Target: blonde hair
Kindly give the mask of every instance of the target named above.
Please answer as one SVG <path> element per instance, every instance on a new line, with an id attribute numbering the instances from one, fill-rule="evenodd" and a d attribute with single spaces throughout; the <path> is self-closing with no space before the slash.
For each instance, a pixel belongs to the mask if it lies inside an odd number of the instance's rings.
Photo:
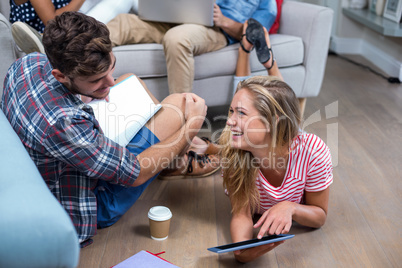
<path id="1" fill-rule="evenodd" d="M 275 77 L 261 76 L 255 76 L 240 82 L 237 87 L 236 93 L 241 89 L 248 90 L 254 98 L 254 106 L 265 120 L 268 125 L 271 134 L 270 151 L 273 153 L 277 147 L 290 146 L 293 140 L 298 134 L 301 123 L 301 114 L 298 100 L 289 85 Z M 232 212 L 237 212 L 249 205 L 253 214 L 259 203 L 259 194 L 257 190 L 255 182 L 259 169 L 259 167 L 252 163 L 254 157 L 250 152 L 230 147 L 231 134 L 230 127 L 226 125 L 220 137 L 219 142 L 222 148 L 221 152 L 222 158 L 226 162 L 223 166 L 223 181 L 224 187 L 228 190 L 232 203 Z"/>

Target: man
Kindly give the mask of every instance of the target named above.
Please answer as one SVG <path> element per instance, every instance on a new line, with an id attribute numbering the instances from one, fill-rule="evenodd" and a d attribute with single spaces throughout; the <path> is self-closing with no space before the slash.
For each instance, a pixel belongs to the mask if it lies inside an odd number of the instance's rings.
<path id="1" fill-rule="evenodd" d="M 10 68 L 5 80 L 1 108 L 25 146 L 51 191 L 60 202 L 69 214 L 76 228 L 82 246 L 89 244 L 98 227 L 106 227 L 116 222 L 134 203 L 148 184 L 178 155 L 187 158 L 184 154 L 202 125 L 206 114 L 206 106 L 204 100 L 193 94 L 174 94 L 162 101 L 163 108 L 143 127 L 126 148 L 122 147 L 105 137 L 90 107 L 84 104 L 80 99 L 102 99 L 107 98 L 111 86 L 115 84 L 112 75 L 116 61 L 114 57 L 107 27 L 94 19 L 78 12 L 66 12 L 49 22 L 44 32 L 43 41 L 47 56 L 37 53 L 30 54 L 16 61 Z M 218 163 L 201 165 L 189 159 L 194 174 L 208 174 L 218 169 Z M 179 168 L 187 168 L 187 164 Z"/>
<path id="2" fill-rule="evenodd" d="M 110 21 L 107 25 L 111 34 L 111 41 L 114 46 L 141 43 L 159 43 L 163 44 L 167 66 L 168 84 L 170 93 L 192 92 L 194 76 L 194 56 L 209 52 L 215 51 L 231 44 L 238 42 L 242 37 L 242 31 L 244 22 L 250 18 L 253 18 L 260 22 L 266 29 L 270 29 L 276 18 L 277 12 L 276 0 L 257 0 L 253 1 L 245 0 L 217 0 L 214 6 L 214 27 L 207 27 L 202 25 L 192 24 L 176 24 L 146 21 L 140 20 L 136 14 L 120 14 Z"/>

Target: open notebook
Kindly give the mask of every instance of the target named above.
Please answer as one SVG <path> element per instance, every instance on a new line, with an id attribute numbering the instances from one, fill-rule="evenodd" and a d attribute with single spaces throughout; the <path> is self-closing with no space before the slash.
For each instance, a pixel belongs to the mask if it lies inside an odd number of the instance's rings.
<path id="1" fill-rule="evenodd" d="M 93 109 L 95 115 L 105 136 L 122 146 L 125 147 L 135 135 L 146 123 L 162 106 L 161 104 L 155 104 L 136 76 L 130 76 L 114 86 L 110 89 L 109 98 L 109 102 L 102 100 L 96 100 L 89 103 L 89 104 Z"/>

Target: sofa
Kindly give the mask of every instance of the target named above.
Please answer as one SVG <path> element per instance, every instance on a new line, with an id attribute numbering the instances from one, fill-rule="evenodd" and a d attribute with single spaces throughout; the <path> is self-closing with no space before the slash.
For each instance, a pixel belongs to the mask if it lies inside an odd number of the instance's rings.
<path id="1" fill-rule="evenodd" d="M 283 2 L 278 35 L 273 33 L 270 37 L 274 54 L 281 72 L 285 80 L 293 89 L 298 97 L 302 99 L 318 96 L 324 75 L 332 24 L 333 11 L 325 7 L 299 2 L 286 0 Z M 235 70 L 239 44 L 233 44 L 217 51 L 200 55 L 195 57 L 195 75 L 193 91 L 205 99 L 208 107 L 223 106 L 229 106 L 233 93 L 233 77 Z M 157 99 L 161 100 L 169 94 L 167 82 L 167 74 L 163 48 L 161 44 L 135 44 L 116 47 L 113 50 L 117 60 L 114 74 L 115 78 L 126 73 L 134 73 L 144 80 L 147 86 Z M 0 58 L 3 64 L 0 68 L 0 77 L 3 78 L 11 57 L 15 57 L 15 48 L 8 45 L 0 53 Z M 254 49 L 250 57 L 252 75 L 266 74 L 264 67 L 259 63 Z M 8 0 L 0 3 L 0 11 L 7 17 L 9 11 Z M 10 43 L 9 37 L 5 37 L 2 30 L 0 40 L 1 44 L 5 38 Z M 2 24 L 7 23 L 2 16 L 0 20 Z"/>
<path id="2" fill-rule="evenodd" d="M 0 110 L 0 127 L 2 135 L 0 141 L 0 235 L 2 243 L 0 245 L 0 267 L 73 267 L 78 264 L 79 248 L 75 230 L 67 214 L 50 192 L 16 134 Z M 271 35 L 271 41 L 275 57 L 285 81 L 293 88 L 297 96 L 302 100 L 319 94 L 324 75 L 333 15 L 333 11 L 329 8 L 293 1 L 283 1 L 279 33 Z M 217 51 L 195 57 L 195 78 L 193 91 L 205 99 L 208 107 L 228 107 L 233 94 L 233 81 L 239 44 L 234 44 Z M 115 78 L 126 73 L 134 73 L 144 80 L 147 86 L 157 99 L 161 100 L 168 95 L 166 67 L 162 44 L 136 44 L 116 47 L 113 50 L 117 60 L 114 74 Z M 8 68 L 16 58 L 23 55 L 16 47 L 12 38 L 8 16 L 9 10 L 8 1 L 0 1 L 0 80 L 3 81 Z M 251 65 L 252 75 L 267 74 L 258 60 L 254 50 L 251 55 Z M 4 88 L 0 87 L 0 99 Z"/>
<path id="3" fill-rule="evenodd" d="M 0 109 L 0 127 L 1 131 L 0 148 L 0 233 L 1 240 L 0 247 L 0 266 L 9 268 L 18 267 L 24 268 L 29 267 L 43 268 L 48 267 L 77 267 L 79 258 L 79 243 L 75 228 L 67 213 L 50 191 L 17 135 L 13 130 L 3 112 Z"/>
<path id="4" fill-rule="evenodd" d="M 323 79 L 328 51 L 333 14 L 332 10 L 325 7 L 293 1 L 283 1 L 279 32 L 270 36 L 274 54 L 284 79 L 293 89 L 299 98 L 315 97 L 319 94 Z M 239 44 L 233 44 L 217 51 L 195 56 L 195 77 L 193 87 L 193 92 L 205 99 L 208 107 L 223 106 L 229 106 L 233 93 L 233 77 L 236 65 Z M 117 60 L 114 75 L 119 76 L 125 73 L 134 73 L 143 79 L 147 86 L 157 99 L 161 100 L 168 95 L 167 74 L 163 48 L 161 44 L 135 44 L 116 47 L 113 50 Z M 254 49 L 250 57 L 252 75 L 268 74 L 258 60 Z"/>
<path id="5" fill-rule="evenodd" d="M 0 267 L 19 267 L 23 268 L 30 267 L 76 267 L 78 264 L 80 248 L 76 231 L 68 214 L 49 190 L 32 160 L 19 138 L 10 125 L 2 110 L 0 108 L 0 128 L 1 132 L 0 147 L 0 233 L 1 240 L 0 247 Z M 11 36 L 10 25 L 4 16 L 0 13 L 0 73 L 2 82 L 8 68 L 17 56 L 14 42 Z M 1 86 L 0 97 L 3 87 Z"/>

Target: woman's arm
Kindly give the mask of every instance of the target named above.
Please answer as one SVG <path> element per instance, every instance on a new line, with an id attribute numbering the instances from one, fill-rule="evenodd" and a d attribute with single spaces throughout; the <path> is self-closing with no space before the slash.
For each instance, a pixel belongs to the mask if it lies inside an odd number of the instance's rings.
<path id="1" fill-rule="evenodd" d="M 230 227 L 231 235 L 233 243 L 251 239 L 253 238 L 253 222 L 251 214 L 250 209 L 249 207 L 245 207 L 241 211 L 232 214 L 232 218 L 231 220 Z"/>
<path id="2" fill-rule="evenodd" d="M 67 5 L 57 10 L 51 0 L 32 0 L 30 1 L 35 10 L 35 11 L 44 24 L 46 26 L 48 21 L 55 18 L 55 16 L 59 15 L 62 13 L 66 11 L 78 11 L 84 2 L 86 0 L 71 0 L 71 2 Z"/>
<path id="3" fill-rule="evenodd" d="M 293 217 L 293 219 L 300 224 L 306 226 L 316 228 L 323 226 L 326 220 L 328 210 L 329 194 L 329 187 L 323 191 L 317 192 L 305 192 L 305 205 L 297 204 Z"/>
<path id="4" fill-rule="evenodd" d="M 230 227 L 232 239 L 233 243 L 251 239 L 253 238 L 253 222 L 251 214 L 249 207 L 246 207 L 239 212 L 232 215 L 231 223 Z M 262 245 L 257 247 L 234 251 L 234 255 L 237 261 L 244 263 L 249 262 L 265 254 L 284 242 L 284 241 Z"/>
<path id="5" fill-rule="evenodd" d="M 265 233 L 271 234 L 281 234 L 288 233 L 290 229 L 293 220 L 302 225 L 315 228 L 321 227 L 325 222 L 327 216 L 329 195 L 329 188 L 319 192 L 305 192 L 305 198 L 306 204 L 298 204 L 293 202 L 285 201 L 279 203 L 265 212 L 254 226 L 255 229 L 261 226 L 260 230 L 257 236 L 258 238 L 262 237 Z"/>

